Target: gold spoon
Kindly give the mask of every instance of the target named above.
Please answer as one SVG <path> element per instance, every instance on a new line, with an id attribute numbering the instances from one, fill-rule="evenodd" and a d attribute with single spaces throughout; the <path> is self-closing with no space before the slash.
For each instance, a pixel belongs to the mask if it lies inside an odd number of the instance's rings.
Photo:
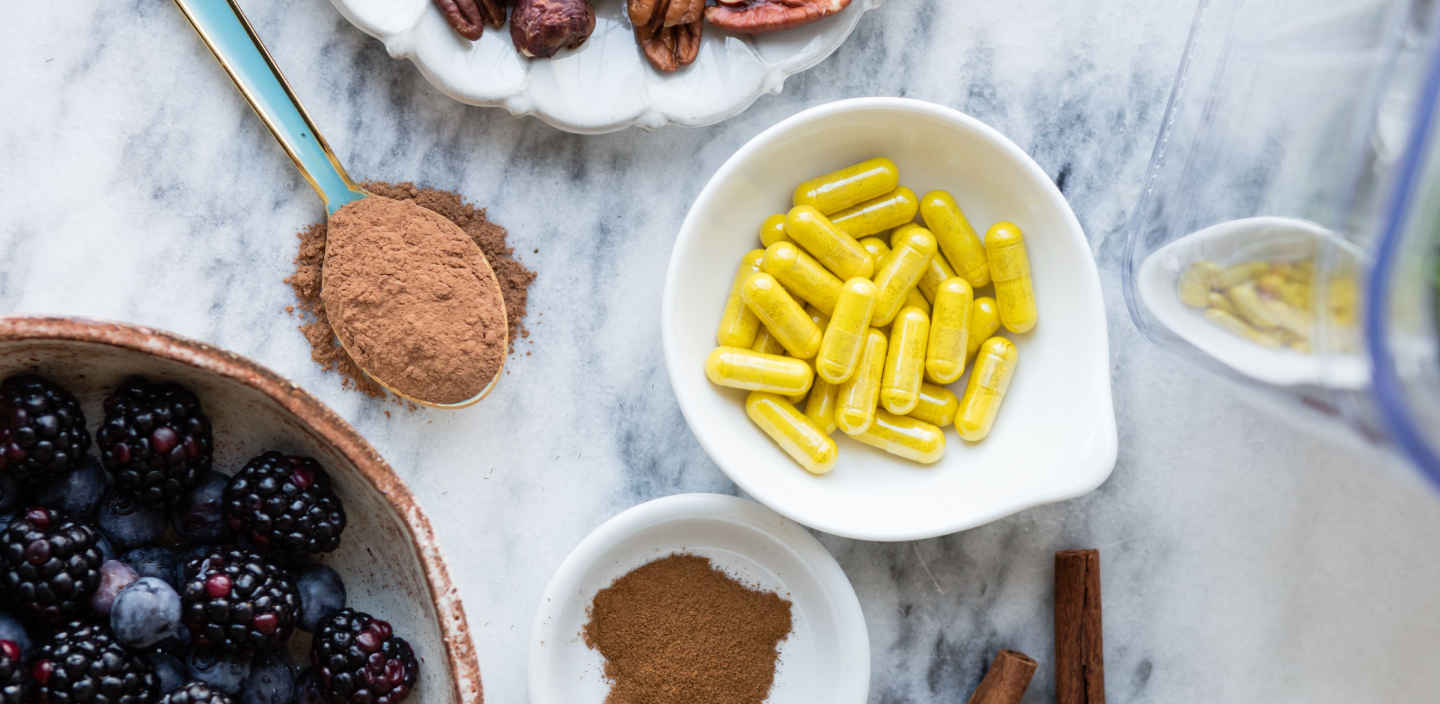
<path id="1" fill-rule="evenodd" d="M 240 9 L 234 0 L 174 0 L 233 80 L 251 106 L 287 152 L 302 174 L 324 201 L 329 216 L 333 216 L 343 205 L 372 195 L 352 181 L 319 132 Z M 439 403 L 410 396 L 398 390 L 390 383 L 362 367 L 364 373 L 390 392 L 413 403 L 436 408 L 463 408 L 479 402 L 494 388 L 504 370 L 505 355 L 501 354 L 501 365 L 485 388 L 471 398 L 455 403 Z M 331 319 L 337 338 L 353 360 L 357 360 L 343 324 Z M 489 278 L 501 302 L 502 312 L 509 320 L 492 267 L 487 266 Z M 508 325 L 502 343 L 502 350 L 509 346 Z"/>

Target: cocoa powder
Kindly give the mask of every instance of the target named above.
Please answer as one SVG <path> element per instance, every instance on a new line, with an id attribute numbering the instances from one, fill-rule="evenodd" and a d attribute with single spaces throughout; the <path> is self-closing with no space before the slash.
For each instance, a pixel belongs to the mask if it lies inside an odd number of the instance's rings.
<path id="1" fill-rule="evenodd" d="M 485 254 L 499 284 L 504 297 L 511 353 L 517 340 L 529 337 L 523 323 L 527 312 L 528 288 L 537 275 L 514 258 L 505 229 L 489 221 L 483 208 L 476 208 L 457 193 L 420 187 L 408 182 L 395 184 L 373 181 L 362 184 L 371 193 L 395 200 L 412 201 L 439 214 L 457 226 L 478 245 Z M 286 309 L 294 313 L 297 308 L 302 321 L 300 329 L 311 347 L 311 356 L 324 370 L 337 372 L 342 377 L 342 387 L 356 390 L 373 397 L 384 396 L 385 390 L 366 375 L 337 342 L 321 294 L 328 228 L 324 221 L 301 230 L 297 235 L 300 241 L 291 275 L 284 279 L 296 296 L 296 304 Z"/>
<path id="2" fill-rule="evenodd" d="M 605 704 L 761 704 L 767 697 L 775 676 L 780 644 L 792 630 L 791 603 L 775 593 L 749 588 L 712 566 L 709 558 L 677 553 L 638 567 L 595 594 L 582 635 L 585 643 L 605 657 L 604 675 L 612 684 Z"/>

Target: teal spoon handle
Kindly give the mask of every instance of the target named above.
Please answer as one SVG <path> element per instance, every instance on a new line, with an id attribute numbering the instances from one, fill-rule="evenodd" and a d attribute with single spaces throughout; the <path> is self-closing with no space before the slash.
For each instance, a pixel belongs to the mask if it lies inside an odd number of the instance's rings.
<path id="1" fill-rule="evenodd" d="M 321 197 L 331 215 L 346 203 L 366 197 L 367 193 L 354 184 L 319 132 L 234 0 L 174 0 L 228 73 L 249 103 L 285 149 L 297 167 Z"/>

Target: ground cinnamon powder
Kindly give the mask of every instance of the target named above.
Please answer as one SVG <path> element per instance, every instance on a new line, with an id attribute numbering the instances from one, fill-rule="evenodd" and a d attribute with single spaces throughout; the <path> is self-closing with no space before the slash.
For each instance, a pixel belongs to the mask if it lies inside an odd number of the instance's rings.
<path id="1" fill-rule="evenodd" d="M 484 251 L 504 295 L 511 353 L 517 341 L 529 336 L 523 324 L 527 309 L 528 288 L 537 275 L 513 257 L 513 249 L 508 245 L 506 230 L 488 220 L 484 209 L 476 208 L 457 193 L 420 187 L 408 182 L 396 184 L 374 181 L 362 184 L 370 193 L 397 200 L 410 200 L 445 217 L 459 227 Z M 323 302 L 320 296 L 328 230 L 324 221 L 305 228 L 297 234 L 300 241 L 294 263 L 294 272 L 284 280 L 292 289 L 298 302 L 288 310 L 298 309 L 303 322 L 300 328 L 312 349 L 312 359 L 324 369 L 336 371 L 342 378 L 342 385 L 375 397 L 385 395 L 385 390 L 364 374 L 337 342 Z"/>
<path id="2" fill-rule="evenodd" d="M 791 603 L 775 593 L 751 589 L 711 566 L 710 559 L 678 552 L 635 569 L 597 593 L 590 606 L 590 618 L 583 630 L 584 642 L 605 657 L 604 675 L 613 683 L 605 704 L 761 704 L 767 697 L 774 679 L 780 644 L 792 630 Z"/>

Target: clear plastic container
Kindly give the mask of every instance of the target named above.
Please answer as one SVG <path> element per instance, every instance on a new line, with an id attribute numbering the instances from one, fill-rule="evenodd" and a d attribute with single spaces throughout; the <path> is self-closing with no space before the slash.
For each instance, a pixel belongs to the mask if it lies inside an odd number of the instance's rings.
<path id="1" fill-rule="evenodd" d="M 1435 135 L 1440 65 L 1434 0 L 1277 0 L 1201 0 L 1142 192 L 1128 229 L 1124 289 L 1130 312 L 1146 339 L 1227 383 L 1248 399 L 1323 435 L 1405 456 L 1440 485 L 1440 346 L 1437 342 L 1437 246 L 1440 242 L 1440 136 Z"/>

